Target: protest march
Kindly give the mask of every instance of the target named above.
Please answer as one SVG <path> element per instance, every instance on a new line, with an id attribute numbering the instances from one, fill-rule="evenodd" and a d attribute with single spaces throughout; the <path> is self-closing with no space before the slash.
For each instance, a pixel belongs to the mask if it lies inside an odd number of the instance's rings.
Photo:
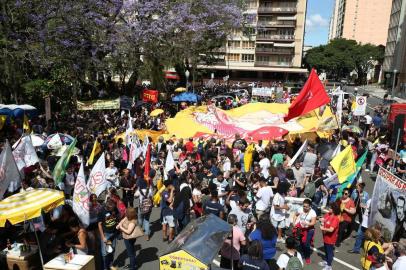
<path id="1" fill-rule="evenodd" d="M 77 107 L 64 114 L 53 108 L 44 112 L 30 105 L 0 105 L 0 269 L 9 269 L 13 265 L 26 269 L 138 269 L 149 252 L 154 249 L 154 269 L 348 269 L 406 269 L 406 145 L 403 134 L 404 121 L 399 125 L 391 108 L 402 104 L 382 104 L 372 108 L 368 102 L 369 96 L 355 92 L 349 95 L 340 86 L 329 89 L 320 80 L 314 69 L 297 96 L 281 85 L 269 88 L 227 89 L 234 94 L 220 100 L 203 88 L 191 92 L 181 89 L 174 92 L 169 101 L 162 102 L 156 90 L 146 88 L 139 98 L 122 97 L 112 100 L 77 101 Z M 343 256 L 354 258 L 357 263 L 343 261 Z M 79 264 L 84 268 L 66 268 L 68 264 Z"/>

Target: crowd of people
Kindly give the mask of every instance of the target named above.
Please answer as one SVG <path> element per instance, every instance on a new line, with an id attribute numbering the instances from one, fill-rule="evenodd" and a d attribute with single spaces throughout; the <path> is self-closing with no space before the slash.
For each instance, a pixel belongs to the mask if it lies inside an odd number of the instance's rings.
<path id="1" fill-rule="evenodd" d="M 41 245 L 48 248 L 44 249 L 45 261 L 72 248 L 76 254 L 90 254 L 95 256 L 97 269 L 110 269 L 113 265 L 117 241 L 123 241 L 130 261 L 129 269 L 137 269 L 137 263 L 134 244 L 139 236 L 149 241 L 151 236 L 150 219 L 152 211 L 160 211 L 160 222 L 162 226 L 162 241 L 171 243 L 192 219 L 211 214 L 217 216 L 230 224 L 233 232 L 220 249 L 220 267 L 248 270 L 253 269 L 300 269 L 312 263 L 314 234 L 322 234 L 326 259 L 319 265 L 326 270 L 332 269 L 335 251 L 350 234 L 356 234 L 355 246 L 348 253 L 360 253 L 362 269 L 406 269 L 406 248 L 405 235 L 399 234 L 395 240 L 383 239 L 379 225 L 368 224 L 371 195 L 365 191 L 366 183 L 361 172 L 352 186 L 343 190 L 341 197 L 337 197 L 338 186 L 325 186 L 324 180 L 335 173 L 329 163 L 332 157 L 324 157 L 322 149 L 328 144 L 351 145 L 356 160 L 368 151 L 365 172 L 374 174 L 381 165 L 404 180 L 406 169 L 406 143 L 397 156 L 392 154 L 387 133 L 383 107 L 377 107 L 373 117 L 369 113 L 360 121 L 362 133 L 346 130 L 336 130 L 329 140 L 318 138 L 307 146 L 306 150 L 291 164 L 291 160 L 304 141 L 297 137 L 292 143 L 284 139 L 268 142 L 248 142 L 238 134 L 230 145 L 224 140 L 193 138 L 148 139 L 150 147 L 150 164 L 146 164 L 147 156 L 141 155 L 128 167 L 129 145 L 122 139 L 116 139 L 116 135 L 126 130 L 130 120 L 134 129 L 162 130 L 169 112 L 153 118 L 149 114 L 153 108 L 139 105 L 128 112 L 102 113 L 79 113 L 64 117 L 55 113 L 47 126 L 43 118 L 33 119 L 31 125 L 34 132 L 49 134 L 56 132 L 66 133 L 76 137 L 79 154 L 71 158 L 62 185 L 55 185 L 52 175 L 57 159 L 50 150 L 43 148 L 37 149 L 42 161 L 36 165 L 25 169 L 20 192 L 35 188 L 50 188 L 63 190 L 67 203 L 44 215 L 38 222 L 41 226 Z M 99 141 L 102 150 L 95 159 L 104 152 L 107 166 L 104 177 L 110 182 L 109 188 L 100 196 L 91 195 L 89 203 L 90 215 L 90 224 L 85 228 L 72 209 L 70 201 L 81 162 L 85 164 L 91 153 L 95 139 Z M 1 246 L 5 245 L 7 238 L 20 239 L 18 227 L 8 224 L 1 235 Z M 1 132 L 12 142 L 23 132 L 17 122 Z M 174 168 L 166 172 L 165 167 L 167 156 L 172 154 L 175 164 Z M 343 116 L 343 123 L 353 123 L 359 119 L 351 117 L 349 102 L 348 113 Z M 293 210 L 290 201 L 293 197 L 301 201 L 301 207 Z M 276 246 L 284 247 L 284 252 L 277 257 Z M 85 177 L 89 176 L 91 166 L 85 168 Z"/>

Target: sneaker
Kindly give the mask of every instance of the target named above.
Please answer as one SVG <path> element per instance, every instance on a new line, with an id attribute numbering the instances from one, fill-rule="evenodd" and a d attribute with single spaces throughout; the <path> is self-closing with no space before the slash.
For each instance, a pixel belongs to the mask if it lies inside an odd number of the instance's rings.
<path id="1" fill-rule="evenodd" d="M 327 266 L 327 262 L 325 261 L 320 262 L 317 264 L 322 267 L 323 267 Z"/>
<path id="2" fill-rule="evenodd" d="M 364 171 L 369 172 L 370 170 L 369 169 L 365 169 Z"/>
<path id="3" fill-rule="evenodd" d="M 332 266 L 330 266 L 326 265 L 323 269 L 324 270 L 332 270 Z"/>
<path id="4" fill-rule="evenodd" d="M 306 258 L 308 259 L 305 259 L 305 263 L 308 265 L 312 263 L 311 262 L 310 258 Z"/>

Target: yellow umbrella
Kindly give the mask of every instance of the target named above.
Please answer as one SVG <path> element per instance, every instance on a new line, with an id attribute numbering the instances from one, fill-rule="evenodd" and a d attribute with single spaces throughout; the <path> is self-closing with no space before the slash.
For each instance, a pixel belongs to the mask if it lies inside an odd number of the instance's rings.
<path id="1" fill-rule="evenodd" d="M 175 89 L 175 92 L 185 92 L 187 89 L 183 87 L 179 87 Z"/>
<path id="2" fill-rule="evenodd" d="M 157 109 L 153 110 L 150 114 L 150 116 L 157 116 L 163 113 L 164 111 L 161 109 Z"/>
<path id="3" fill-rule="evenodd" d="M 65 198 L 63 192 L 51 189 L 39 188 L 41 189 L 33 189 L 15 194 L 1 201 L 0 202 L 0 227 L 4 227 L 7 220 L 12 224 L 15 224 L 41 216 L 41 211 L 48 212 L 57 207 L 64 204 Z M 38 244 L 38 248 L 42 266 L 44 264 L 41 250 L 36 230 L 34 230 L 35 236 Z"/>
<path id="4" fill-rule="evenodd" d="M 51 189 L 39 188 L 41 189 L 34 189 L 18 193 L 11 196 L 1 201 L 0 202 L 0 227 L 4 227 L 7 220 L 12 224 L 15 224 L 29 220 L 40 216 L 42 211 L 47 212 L 59 206 L 64 204 L 65 198 L 63 192 Z"/>

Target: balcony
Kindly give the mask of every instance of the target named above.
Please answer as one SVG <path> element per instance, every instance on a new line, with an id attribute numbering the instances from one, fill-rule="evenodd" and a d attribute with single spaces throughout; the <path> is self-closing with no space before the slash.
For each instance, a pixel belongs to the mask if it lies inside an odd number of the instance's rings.
<path id="1" fill-rule="evenodd" d="M 295 7 L 290 7 L 272 6 L 260 6 L 258 9 L 258 13 L 267 13 L 265 14 L 274 13 L 279 13 L 277 14 L 284 13 L 293 13 L 291 14 L 297 13 L 297 8 Z"/>
<path id="2" fill-rule="evenodd" d="M 254 66 L 257 67 L 293 67 L 293 66 L 292 62 L 283 62 L 261 61 L 256 61 Z"/>
<path id="3" fill-rule="evenodd" d="M 293 35 L 260 35 L 260 34 L 256 36 L 256 40 L 276 41 L 286 41 L 293 42 L 295 40 L 295 36 Z"/>
<path id="4" fill-rule="evenodd" d="M 294 54 L 294 50 L 292 49 L 282 49 L 270 47 L 257 47 L 255 51 L 255 53 L 264 54 L 271 54 L 286 55 L 290 55 Z"/>
<path id="5" fill-rule="evenodd" d="M 294 27 L 296 26 L 296 22 L 294 21 L 285 21 L 281 20 L 275 21 L 261 21 L 259 20 L 257 24 L 257 27 Z"/>

